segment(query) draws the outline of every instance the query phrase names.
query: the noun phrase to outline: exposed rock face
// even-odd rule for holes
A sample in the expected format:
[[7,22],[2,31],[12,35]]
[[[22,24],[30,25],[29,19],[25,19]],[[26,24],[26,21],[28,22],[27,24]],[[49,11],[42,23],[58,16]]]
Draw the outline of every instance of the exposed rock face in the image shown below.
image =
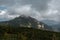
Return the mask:
[[0,24],[9,25],[15,27],[26,27],[31,28],[42,29],[46,29],[51,30],[51,28],[47,25],[39,21],[38,21],[35,19],[29,16],[26,16],[22,15],[12,20],[5,22],[1,22]]

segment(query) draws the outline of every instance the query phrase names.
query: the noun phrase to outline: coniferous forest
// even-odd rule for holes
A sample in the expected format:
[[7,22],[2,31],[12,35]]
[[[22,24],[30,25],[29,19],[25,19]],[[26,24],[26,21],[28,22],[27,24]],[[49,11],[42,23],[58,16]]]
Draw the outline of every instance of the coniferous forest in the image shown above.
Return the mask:
[[17,27],[5,26],[3,25],[2,27],[0,24],[0,40],[60,40],[60,33],[58,32],[48,31],[44,30],[36,29],[25,27]]

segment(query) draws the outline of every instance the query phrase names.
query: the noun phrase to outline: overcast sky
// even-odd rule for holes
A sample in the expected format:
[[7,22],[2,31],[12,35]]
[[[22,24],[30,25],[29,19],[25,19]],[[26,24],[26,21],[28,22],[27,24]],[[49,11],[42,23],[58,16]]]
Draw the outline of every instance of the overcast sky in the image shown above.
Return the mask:
[[52,20],[56,22],[60,22],[60,0],[0,0],[0,21],[9,20],[19,16],[19,15],[23,15],[30,16],[34,18],[35,18],[40,21],[41,20]]

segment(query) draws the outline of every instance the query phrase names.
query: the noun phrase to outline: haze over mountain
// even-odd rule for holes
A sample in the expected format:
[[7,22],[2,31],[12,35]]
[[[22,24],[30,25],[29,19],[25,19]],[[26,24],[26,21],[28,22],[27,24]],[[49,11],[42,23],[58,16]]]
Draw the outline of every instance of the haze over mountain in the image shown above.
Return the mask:
[[20,16],[15,18],[15,19],[8,21],[0,22],[0,25],[4,25],[2,26],[7,25],[7,26],[10,25],[12,27],[25,27],[38,29],[47,30],[53,31],[51,26],[49,26],[46,24],[42,22],[38,21],[35,19],[29,16],[22,15]]

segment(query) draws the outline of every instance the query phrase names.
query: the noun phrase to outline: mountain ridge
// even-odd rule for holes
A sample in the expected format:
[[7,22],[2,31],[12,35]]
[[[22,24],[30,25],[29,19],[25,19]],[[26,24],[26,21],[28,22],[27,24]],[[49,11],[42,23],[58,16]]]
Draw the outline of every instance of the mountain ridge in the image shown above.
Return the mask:
[[7,25],[8,26],[9,25],[15,27],[26,27],[39,29],[49,30],[52,31],[52,28],[46,24],[37,20],[36,19],[29,16],[22,15],[20,16],[15,18],[15,19],[7,21],[1,22],[0,21],[0,25]]

